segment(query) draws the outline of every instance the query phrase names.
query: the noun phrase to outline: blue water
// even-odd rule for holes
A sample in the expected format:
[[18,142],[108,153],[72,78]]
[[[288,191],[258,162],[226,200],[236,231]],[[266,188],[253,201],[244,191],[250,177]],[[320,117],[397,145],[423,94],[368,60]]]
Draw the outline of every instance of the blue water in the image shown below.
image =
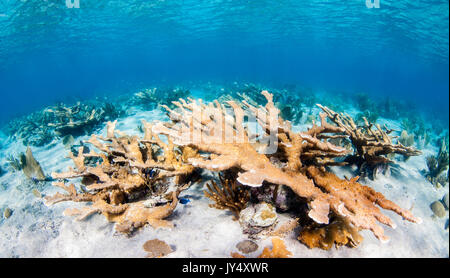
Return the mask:
[[2,97],[0,104],[0,123],[14,116],[25,114],[54,102],[131,92],[138,87],[164,83],[243,80],[268,84],[297,84],[317,89],[350,92],[365,92],[375,98],[385,96],[411,101],[428,113],[448,122],[449,78],[449,0],[386,1],[380,0],[380,8],[367,9],[365,0],[255,1],[131,0],[80,0],[80,8],[67,8],[65,0],[0,0],[0,90]]

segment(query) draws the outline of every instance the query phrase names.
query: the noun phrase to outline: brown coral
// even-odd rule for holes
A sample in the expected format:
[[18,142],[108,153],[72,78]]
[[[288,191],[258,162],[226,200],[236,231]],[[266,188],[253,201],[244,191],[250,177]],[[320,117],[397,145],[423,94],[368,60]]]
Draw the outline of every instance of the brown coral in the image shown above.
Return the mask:
[[203,191],[205,195],[216,203],[210,205],[210,206],[219,209],[228,209],[234,214],[234,218],[237,219],[239,218],[239,212],[246,207],[250,197],[250,191],[245,187],[240,185],[235,181],[230,180],[225,178],[221,175],[219,175],[219,178],[221,186],[219,186],[213,179],[210,184],[206,184],[208,190]]
[[340,129],[340,132],[346,135],[351,141],[355,151],[354,156],[350,158],[360,164],[364,163],[371,166],[379,164],[384,164],[392,162],[387,156],[394,153],[402,155],[405,157],[416,156],[422,153],[418,150],[410,146],[406,146],[401,143],[394,144],[392,139],[395,138],[389,135],[393,130],[389,129],[385,126],[382,127],[378,124],[370,123],[364,116],[363,119],[364,125],[358,126],[350,116],[346,114],[336,112],[327,107],[317,104],[324,112],[329,119],[335,124],[337,129]]
[[[267,100],[267,104],[258,108],[244,101],[245,110],[234,101],[227,102],[232,112],[223,105],[216,101],[212,104],[203,104],[201,100],[197,101],[191,99],[174,102],[179,111],[165,107],[173,123],[158,123],[152,128],[153,133],[164,134],[172,138],[175,144],[192,147],[205,155],[187,159],[193,166],[214,171],[221,171],[233,168],[241,170],[236,179],[240,184],[257,187],[264,182],[288,186],[298,195],[309,203],[309,217],[318,223],[328,224],[328,215],[331,209],[335,214],[344,217],[357,228],[369,229],[381,240],[387,240],[381,227],[377,222],[392,226],[393,222],[379,211],[376,205],[392,210],[411,222],[420,222],[409,211],[403,210],[370,188],[357,184],[355,179],[348,181],[337,180],[334,176],[322,174],[317,166],[323,171],[325,165],[334,165],[333,157],[348,155],[347,149],[332,145],[327,139],[339,137],[345,131],[344,127],[329,125],[325,120],[325,114],[321,114],[321,126],[315,125],[306,132],[294,133],[290,127],[290,123],[279,117],[279,110],[274,106],[273,96],[265,90],[261,93]],[[263,134],[254,134],[243,124],[245,113],[255,118],[264,132]],[[278,156],[288,161],[285,167],[272,164],[269,155]],[[375,135],[386,136],[383,132],[377,133],[371,132]],[[272,149],[279,143],[284,147]],[[381,147],[391,149],[391,145],[387,144]],[[403,147],[398,145],[399,153]],[[254,138],[260,139],[257,143]]]
[[277,237],[273,237],[272,240],[272,250],[268,247],[264,248],[262,252],[258,257],[259,258],[288,258],[293,255],[292,254],[289,250],[287,250],[286,246],[283,240]]
[[[136,136],[128,136],[115,129],[116,122],[108,122],[107,129],[107,137],[103,138],[92,135],[88,142],[101,152],[96,152],[92,150],[88,153],[83,153],[83,146],[79,150],[77,156],[69,154],[75,165],[75,169],[69,168],[69,172],[59,173],[52,173],[52,178],[62,180],[83,177],[82,181],[87,187],[81,187],[82,192],[78,193],[74,184],[66,185],[64,181],[54,182],[54,185],[63,188],[68,194],[55,193],[57,194],[45,198],[47,204],[51,205],[63,201],[92,202],[92,205],[79,209],[69,209],[65,211],[65,215],[77,215],[79,221],[94,213],[102,213],[109,221],[117,223],[116,230],[129,234],[134,229],[149,224],[155,227],[171,227],[171,223],[162,219],[169,216],[175,208],[177,204],[179,192],[187,188],[190,184],[180,185],[186,176],[192,173],[193,167],[181,161],[197,153],[189,149],[185,154],[182,148],[175,147],[170,140],[165,144],[159,137],[151,135],[151,127],[145,121],[146,130],[144,138],[140,139]],[[94,157],[102,160],[94,168],[85,164],[85,158]],[[176,188],[169,187],[171,177]],[[156,204],[169,202],[161,207]]]
[[106,113],[104,109],[97,109],[92,106],[78,102],[77,104],[71,107],[67,107],[61,104],[53,107],[46,108],[43,112],[45,118],[54,120],[46,124],[49,127],[54,128],[56,134],[62,135],[73,133],[81,130],[89,126],[95,125],[100,122],[100,120],[104,118]]
[[358,232],[358,230],[351,225],[348,221],[341,217],[337,217],[328,225],[322,226],[318,226],[314,223],[310,226],[303,229],[300,233],[298,239],[305,244],[310,248],[320,248],[325,250],[329,250],[334,245],[337,247],[341,246],[346,245],[350,247],[356,247],[362,242],[363,238]]

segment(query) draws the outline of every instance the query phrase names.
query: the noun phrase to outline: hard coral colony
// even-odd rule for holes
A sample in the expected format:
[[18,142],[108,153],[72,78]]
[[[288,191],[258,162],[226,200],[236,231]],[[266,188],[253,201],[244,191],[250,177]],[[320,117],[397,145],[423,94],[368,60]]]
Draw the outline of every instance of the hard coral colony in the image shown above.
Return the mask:
[[[241,184],[258,187],[265,182],[287,186],[308,202],[310,208],[308,216],[318,223],[328,224],[330,211],[345,218],[357,228],[371,230],[377,238],[383,241],[388,239],[379,223],[395,227],[391,219],[381,213],[379,207],[394,211],[410,222],[421,222],[419,218],[414,217],[411,212],[403,209],[387,199],[381,194],[356,182],[357,178],[342,180],[333,174],[325,171],[324,166],[336,164],[332,158],[347,155],[348,151],[327,141],[325,134],[337,134],[346,132],[342,127],[329,124],[325,121],[325,114],[321,116],[321,126],[315,125],[307,131],[296,133],[292,131],[290,123],[279,117],[279,110],[274,106],[273,96],[265,90],[262,93],[268,101],[265,107],[256,107],[244,101],[245,110],[233,100],[226,103],[232,108],[233,113],[228,112],[224,105],[217,102],[213,105],[208,105],[189,99],[188,102],[181,100],[175,103],[180,109],[180,113],[166,107],[172,120],[172,124],[160,122],[152,128],[155,133],[167,135],[173,139],[174,143],[183,146],[189,146],[211,156],[207,159],[200,157],[194,157],[187,160],[195,167],[216,171],[224,171],[234,167],[240,169],[237,179]],[[260,145],[251,143],[250,138],[259,137],[268,140],[273,139],[274,133],[281,147],[273,154],[269,155],[258,153],[257,149]],[[249,113],[255,117],[261,128],[266,132],[262,135],[253,133],[243,125],[244,113]],[[286,161],[286,165],[281,168],[271,162],[268,156],[276,156]],[[381,146],[382,154],[397,150],[387,143]],[[186,130],[191,131],[190,135],[200,134],[201,142],[186,135]],[[231,138],[225,138],[225,130],[231,130]],[[361,141],[370,140],[363,137]],[[387,136],[385,132],[380,136]],[[370,146],[371,142],[364,143]]]
[[[80,147],[77,155],[69,154],[76,167],[63,173],[52,173],[52,178],[58,180],[54,185],[63,188],[68,194],[57,193],[46,197],[47,204],[54,204],[62,201],[93,202],[90,206],[80,209],[66,209],[66,215],[77,215],[80,220],[94,213],[102,213],[109,221],[117,223],[115,229],[126,234],[146,224],[156,227],[172,227],[166,219],[176,207],[179,193],[189,187],[191,178],[196,169],[220,172],[228,178],[221,177],[222,188],[213,181],[204,194],[215,202],[211,207],[231,209],[236,218],[250,200],[248,188],[268,185],[287,186],[307,208],[307,215],[314,224],[300,234],[299,239],[310,247],[330,248],[333,244],[355,246],[362,240],[357,231],[368,229],[381,241],[388,240],[380,223],[395,228],[395,223],[381,212],[380,208],[392,211],[411,222],[420,223],[421,219],[414,216],[410,211],[403,209],[370,187],[358,183],[359,176],[343,180],[330,171],[330,167],[352,163],[357,164],[362,171],[393,162],[386,156],[395,153],[407,156],[420,155],[416,149],[392,142],[391,131],[369,122],[363,117],[364,125],[358,127],[349,115],[339,114],[324,106],[318,105],[323,111],[320,115],[320,123],[313,122],[312,127],[303,132],[294,132],[290,122],[282,118],[280,111],[274,103],[272,94],[262,90],[261,95],[266,102],[265,106],[259,106],[248,97],[243,101],[229,100],[222,103],[216,100],[208,104],[190,98],[172,102],[175,108],[164,105],[171,122],[143,123],[144,137],[128,136],[115,128],[116,122],[108,122],[106,138],[93,136],[86,142],[99,151],[84,152]],[[350,140],[353,150],[332,143],[338,139]],[[66,179],[82,178],[79,189],[73,184],[66,185]],[[98,162],[94,165],[86,165],[86,158],[96,158]],[[254,118],[253,124],[244,122],[245,118]],[[270,250],[266,250],[267,257],[271,256]],[[280,243],[275,240],[274,247]],[[290,223],[293,228],[297,223]]]
[[[69,155],[77,168],[63,173],[52,173],[52,178],[62,180],[53,184],[62,188],[69,194],[58,193],[45,198],[47,204],[53,204],[63,201],[92,202],[92,205],[81,209],[67,209],[65,215],[77,215],[79,221],[94,213],[100,212],[110,221],[117,223],[116,230],[125,233],[129,233],[145,224],[149,224],[154,227],[172,227],[171,223],[165,220],[173,211],[177,205],[177,198],[180,192],[188,187],[191,183],[185,183],[186,177],[192,173],[195,168],[181,161],[197,154],[188,147],[176,148],[170,140],[166,143],[152,133],[150,124],[143,122],[145,129],[145,137],[128,136],[115,129],[116,122],[108,122],[106,138],[98,138],[94,134],[87,142],[99,150],[100,152],[91,151],[85,154],[81,146],[76,157],[71,153]],[[78,193],[74,184],[66,185],[63,180],[82,177],[81,183],[87,187],[80,186],[82,192]],[[91,157],[98,158],[102,161],[93,167],[85,165],[85,159]]]

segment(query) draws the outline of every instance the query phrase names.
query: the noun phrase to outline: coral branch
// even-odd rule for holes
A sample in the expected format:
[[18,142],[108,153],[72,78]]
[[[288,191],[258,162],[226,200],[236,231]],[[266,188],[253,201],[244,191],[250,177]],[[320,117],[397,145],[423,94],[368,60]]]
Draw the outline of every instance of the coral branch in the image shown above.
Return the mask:
[[[207,105],[191,99],[173,102],[178,108],[177,112],[166,108],[173,123],[159,123],[152,127],[152,133],[168,135],[177,144],[190,147],[205,154],[188,160],[193,166],[214,171],[221,171],[233,168],[239,169],[237,181],[244,185],[258,187],[264,182],[287,186],[309,203],[309,217],[318,223],[328,224],[330,210],[347,219],[357,228],[370,229],[380,240],[387,240],[381,227],[376,222],[394,226],[393,222],[381,213],[376,205],[393,211],[412,222],[420,222],[410,212],[402,209],[368,187],[356,183],[356,179],[342,181],[332,174],[320,171],[326,165],[334,165],[334,157],[347,155],[348,151],[329,142],[327,134],[340,133],[356,134],[351,138],[364,139],[361,147],[370,156],[376,156],[393,151],[410,155],[418,153],[400,145],[392,145],[387,135],[390,131],[384,131],[379,127],[374,131],[368,123],[364,132],[354,124],[351,118],[345,118],[347,122],[336,127],[326,122],[326,116],[336,120],[337,114],[332,114],[328,108],[320,115],[321,126],[314,125],[306,132],[295,133],[291,130],[290,123],[279,117],[279,111],[273,103],[273,96],[266,91],[261,92],[267,101],[266,105],[257,107],[246,101],[241,104],[231,101],[227,102],[231,110],[217,102]],[[255,134],[242,122],[245,114],[254,117],[263,130],[263,134]],[[270,155],[280,157],[288,162],[286,167],[273,164],[269,159]],[[258,152],[259,149],[266,150],[281,143],[282,147],[265,154]],[[259,138],[261,142],[253,142],[249,138]],[[269,143],[261,148],[262,143]]]
[[378,124],[371,123],[363,116],[364,125],[359,127],[349,115],[335,112],[327,107],[317,104],[326,114],[329,119],[344,133],[349,137],[355,149],[355,155],[369,164],[385,163],[392,162],[385,156],[391,153],[401,154],[406,157],[419,155],[422,153],[412,147],[405,146],[400,143],[396,144],[392,143],[392,137],[388,135],[394,130],[389,130],[386,126],[382,127]]
[[[88,142],[101,152],[99,153],[92,150],[88,153],[84,153],[81,146],[76,157],[71,152],[69,156],[74,162],[76,169],[69,168],[69,172],[61,173],[52,173],[52,177],[59,180],[81,177],[87,191],[83,193],[77,193],[74,183],[67,187],[62,181],[53,183],[54,185],[63,188],[68,194],[57,193],[45,198],[48,206],[63,201],[86,202],[92,202],[91,206],[80,209],[70,209],[65,212],[66,215],[76,215],[81,220],[96,212],[101,213],[110,221],[117,223],[116,230],[129,234],[134,229],[149,224],[155,227],[170,227],[171,223],[164,220],[175,209],[179,192],[188,186],[179,186],[187,176],[193,172],[194,167],[183,162],[198,154],[190,148],[176,147],[170,140],[165,144],[159,137],[150,133],[151,125],[145,122],[146,132],[143,139],[133,136],[128,136],[115,129],[116,122],[108,122],[106,139],[92,135]],[[97,157],[102,160],[94,167],[85,165],[85,159],[91,157]],[[155,206],[158,202],[168,204],[161,206]]]

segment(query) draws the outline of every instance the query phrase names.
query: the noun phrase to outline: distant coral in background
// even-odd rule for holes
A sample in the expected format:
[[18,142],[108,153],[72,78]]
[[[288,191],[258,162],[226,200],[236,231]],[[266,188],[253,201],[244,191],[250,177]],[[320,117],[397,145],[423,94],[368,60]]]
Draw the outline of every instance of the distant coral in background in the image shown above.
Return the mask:
[[146,109],[155,109],[159,105],[167,105],[172,106],[171,102],[179,99],[180,98],[185,98],[190,96],[190,91],[181,87],[154,87],[154,88],[142,90],[134,94],[131,103],[141,106]]
[[[287,249],[285,244],[283,240],[278,237],[272,237],[272,247],[273,248],[265,247],[262,252],[257,258],[288,258],[292,256],[292,253]],[[241,254],[236,252],[232,252],[230,257],[237,258],[246,258],[245,256]]]
[[[357,177],[350,180],[342,180],[333,174],[326,171],[325,166],[340,165],[334,158],[348,156],[348,150],[330,143],[328,139],[345,136],[350,136],[361,158],[377,161],[379,155],[384,163],[389,159],[380,156],[394,151],[404,155],[417,155],[421,152],[403,146],[393,144],[387,134],[377,124],[377,130],[372,130],[372,126],[368,122],[366,127],[359,128],[350,120],[342,123],[333,111],[325,108],[321,118],[321,126],[315,125],[306,132],[293,133],[289,122],[283,120],[273,102],[273,95],[264,90],[262,94],[267,102],[265,106],[255,106],[246,101],[239,104],[231,100],[226,103],[232,110],[226,109],[224,105],[217,102],[207,105],[191,99],[173,102],[179,109],[175,110],[165,107],[173,123],[159,123],[153,126],[153,132],[169,136],[178,146],[189,146],[203,153],[203,157],[194,157],[187,160],[192,166],[213,171],[222,171],[234,168],[240,170],[237,180],[241,184],[253,187],[260,187],[264,182],[288,186],[309,204],[308,216],[318,223],[328,224],[330,211],[344,218],[358,229],[370,229],[378,239],[385,241],[388,239],[378,222],[395,228],[391,219],[381,213],[377,205],[385,209],[391,210],[412,222],[421,222],[412,213],[399,207],[371,188],[357,183]],[[249,138],[256,138],[277,141],[280,147],[270,157],[278,157],[286,163],[281,165],[272,163],[268,156],[261,153],[267,146],[251,142]],[[264,134],[254,134],[242,124],[246,113],[255,116]],[[183,130],[200,134],[203,140],[195,141],[183,134]],[[222,130],[232,130],[231,138],[224,141]],[[326,116],[340,124],[338,125],[328,124],[325,120]],[[275,138],[272,132],[277,130]],[[246,108],[242,109],[242,103]]]
[[[52,173],[52,177],[61,181],[53,183],[67,192],[66,194],[57,193],[52,196],[45,197],[47,206],[63,201],[86,202],[92,202],[92,205],[79,209],[69,209],[65,211],[65,215],[76,215],[79,221],[94,213],[102,213],[109,221],[117,223],[116,230],[125,233],[130,233],[135,229],[147,224],[156,227],[169,227],[173,225],[164,219],[170,215],[177,205],[179,193],[190,185],[185,179],[195,169],[190,165],[186,164],[182,161],[197,155],[188,147],[175,147],[169,138],[168,143],[164,143],[161,138],[152,134],[150,124],[144,122],[145,134],[143,138],[135,136],[128,136],[115,129],[116,122],[108,122],[106,138],[93,135],[87,142],[100,152],[91,149],[89,153],[82,152],[84,147],[80,147],[77,156],[68,153],[75,165],[75,169],[70,167],[68,171],[63,173]],[[73,178],[82,178],[79,193],[74,184],[66,185],[65,180]],[[102,162],[92,167],[85,164],[85,160],[92,157],[100,158]]]
[[94,127],[106,120],[114,119],[123,113],[113,105],[109,103],[101,104],[79,102],[72,106],[67,106],[63,104],[59,104],[55,106],[48,107],[25,117],[12,120],[7,127],[7,133],[15,139],[22,141],[24,145],[39,146],[45,145],[53,141],[55,137],[63,137],[67,135],[82,135],[92,131]]
[[370,98],[368,94],[363,92],[361,92],[356,94],[354,99],[359,110],[363,111],[367,111],[373,108],[373,100],[371,99]]
[[428,156],[426,159],[428,170],[427,174],[426,172],[426,177],[433,185],[438,186],[442,186],[448,183],[448,174],[443,174],[444,171],[448,169],[449,163],[449,156],[448,143],[446,138],[443,138],[440,147],[439,151],[437,156]]

